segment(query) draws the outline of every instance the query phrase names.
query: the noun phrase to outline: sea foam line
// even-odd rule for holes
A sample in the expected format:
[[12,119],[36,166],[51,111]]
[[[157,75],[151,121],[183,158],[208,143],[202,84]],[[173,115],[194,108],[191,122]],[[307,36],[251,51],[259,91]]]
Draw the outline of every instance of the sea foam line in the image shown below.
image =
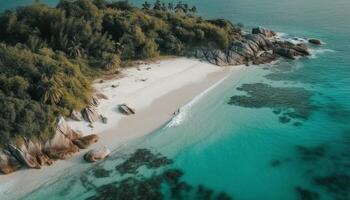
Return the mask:
[[219,85],[231,75],[229,74],[214,84],[198,95],[191,100],[191,101],[180,108],[179,107],[179,111],[171,120],[165,127],[166,128],[175,127],[181,124],[188,116],[188,114],[190,110],[196,103],[197,102],[205,96],[206,94]]

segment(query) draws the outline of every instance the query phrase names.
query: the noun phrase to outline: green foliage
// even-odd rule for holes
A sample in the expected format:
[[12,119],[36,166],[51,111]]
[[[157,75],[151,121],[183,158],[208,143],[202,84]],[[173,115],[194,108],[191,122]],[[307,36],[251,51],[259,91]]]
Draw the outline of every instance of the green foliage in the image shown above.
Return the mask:
[[127,1],[110,2],[105,0],[61,0],[59,4],[54,8],[38,3],[8,11],[0,15],[0,106],[3,110],[0,114],[0,144],[20,136],[42,138],[50,134],[57,115],[66,115],[73,109],[81,109],[86,106],[91,95],[91,80],[102,72],[117,72],[120,68],[120,63],[130,60],[156,57],[161,54],[172,55],[187,55],[197,48],[219,48],[224,49],[240,37],[240,28],[225,20],[205,20],[195,15],[198,9],[182,2],[165,4],[161,1],[156,1],[154,5],[145,2],[142,9],[134,7]]

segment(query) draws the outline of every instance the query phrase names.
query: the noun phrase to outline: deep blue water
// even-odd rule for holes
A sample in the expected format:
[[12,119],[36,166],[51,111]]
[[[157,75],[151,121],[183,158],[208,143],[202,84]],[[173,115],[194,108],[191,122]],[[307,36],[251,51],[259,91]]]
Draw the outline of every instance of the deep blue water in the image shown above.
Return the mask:
[[[211,198],[221,191],[237,200],[253,200],[257,199],[286,200],[302,199],[301,194],[310,199],[350,199],[350,38],[350,1],[346,0],[222,0],[191,0],[183,1],[198,6],[199,14],[207,18],[225,18],[245,24],[247,29],[259,25],[267,27],[282,33],[288,33],[287,37],[313,37],[322,39],[326,44],[321,47],[314,47],[316,56],[295,61],[281,61],[271,66],[248,67],[240,74],[228,78],[216,87],[182,108],[182,112],[173,121],[146,137],[119,151],[109,159],[87,171],[81,172],[71,178],[64,177],[50,185],[40,188],[25,199],[83,199],[93,196],[102,198],[102,194],[116,195],[109,188],[116,190],[116,182],[128,177],[147,180],[166,169],[179,169],[184,173],[179,182],[193,189],[183,187],[167,189],[163,183],[160,191],[169,197],[172,191],[177,194],[181,194],[188,199],[204,199],[204,190],[197,186],[202,185],[213,191]],[[140,148],[146,148],[172,159],[173,163],[162,168],[150,169],[143,167],[139,170],[138,176],[122,175],[116,172],[115,166],[124,161],[128,154]],[[237,89],[244,84],[250,84],[255,102],[245,106],[227,104],[232,96],[240,97],[246,93]],[[108,172],[103,179],[93,172],[97,169]],[[291,121],[283,124],[280,119],[284,113]],[[255,83],[264,83],[271,87],[257,88]],[[14,6],[15,3],[1,3],[1,8]],[[302,117],[288,117],[290,112],[304,115]],[[258,102],[265,102],[263,108],[254,108]],[[138,183],[134,181],[127,188],[135,188]],[[153,182],[147,186],[155,188],[157,184]],[[142,1],[132,1],[139,6]],[[73,168],[71,172],[82,171]],[[10,2],[26,2],[30,1],[5,1]]]

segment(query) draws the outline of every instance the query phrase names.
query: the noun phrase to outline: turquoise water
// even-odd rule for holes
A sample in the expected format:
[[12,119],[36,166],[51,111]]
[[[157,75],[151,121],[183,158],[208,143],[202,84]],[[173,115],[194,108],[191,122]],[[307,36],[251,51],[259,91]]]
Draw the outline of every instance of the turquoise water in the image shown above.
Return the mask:
[[[231,76],[216,87],[182,108],[182,112],[171,122],[148,136],[115,153],[111,158],[89,169],[71,169],[69,175],[43,187],[29,195],[25,199],[111,199],[119,194],[117,190],[123,188],[123,194],[131,193],[154,199],[162,193],[166,198],[200,199],[223,198],[222,192],[236,200],[253,200],[257,199],[280,200],[309,199],[350,199],[350,30],[350,0],[293,0],[191,0],[187,3],[197,5],[200,14],[208,18],[226,18],[236,22],[244,23],[247,28],[262,25],[283,33],[288,33],[288,37],[314,37],[322,39],[327,45],[315,49],[315,57],[293,61],[283,61],[271,66],[248,67],[238,76]],[[148,155],[147,160],[140,163],[148,163],[151,167],[141,166],[136,174],[123,172],[117,167],[139,148],[147,148],[172,160],[171,164],[153,158],[161,155]],[[179,169],[184,174],[175,182],[164,182],[164,176],[156,176],[170,169]],[[247,93],[239,89],[244,83],[252,93],[251,102],[244,104],[239,101],[229,105],[232,96],[239,100]],[[119,183],[129,177],[129,184]],[[119,195],[119,199],[131,199]],[[268,84],[260,87],[256,83]],[[142,156],[134,162],[142,160]],[[296,116],[288,113],[301,114]],[[142,1],[132,1],[138,4]],[[286,118],[291,121],[282,121]]]

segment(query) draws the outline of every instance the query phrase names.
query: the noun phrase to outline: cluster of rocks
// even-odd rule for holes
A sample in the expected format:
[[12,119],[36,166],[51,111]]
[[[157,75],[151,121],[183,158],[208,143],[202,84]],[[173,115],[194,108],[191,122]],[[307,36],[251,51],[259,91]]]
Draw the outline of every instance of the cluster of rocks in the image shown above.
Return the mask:
[[107,99],[109,98],[105,95],[96,91],[95,90],[95,94],[92,97],[88,106],[81,111],[73,110],[72,111],[70,117],[72,119],[77,121],[81,121],[84,120],[90,123],[93,123],[99,120],[100,120],[104,123],[107,123],[107,118],[99,114],[97,108],[100,102],[98,101],[101,99]]
[[85,149],[94,143],[98,142],[98,136],[93,134],[94,135],[83,136],[78,132],[75,131],[70,128],[64,118],[60,117],[58,120],[56,130],[53,136],[50,140],[44,142],[31,140],[25,138],[17,140],[16,143],[10,144],[6,147],[0,150],[0,172],[7,174],[11,173],[18,170],[23,167],[30,168],[40,169],[43,165],[51,165],[54,161],[59,160],[64,160],[70,158],[73,154],[77,153],[81,149]]
[[[232,44],[231,47],[226,50],[214,49],[209,49],[203,48],[196,51],[196,57],[203,59],[213,64],[220,66],[236,65],[247,64],[245,65],[254,64],[263,64],[270,63],[281,57],[291,59],[295,59],[299,57],[309,56],[311,54],[307,45],[306,42],[302,42],[300,41],[295,43],[285,40],[279,38],[275,32],[264,28],[258,27],[260,28],[254,28],[250,34],[244,34],[243,39]],[[318,45],[322,44],[320,40],[314,39],[310,39],[309,43]]]

